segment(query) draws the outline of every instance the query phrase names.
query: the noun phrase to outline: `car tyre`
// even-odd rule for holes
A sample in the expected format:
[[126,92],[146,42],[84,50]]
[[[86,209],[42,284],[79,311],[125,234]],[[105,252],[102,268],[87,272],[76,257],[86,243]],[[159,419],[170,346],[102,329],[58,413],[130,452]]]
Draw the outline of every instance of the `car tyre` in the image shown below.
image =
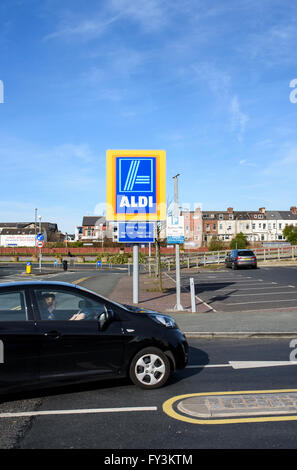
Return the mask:
[[129,371],[129,375],[133,383],[137,386],[144,389],[154,389],[162,387],[167,381],[170,375],[171,370],[169,358],[159,349],[155,347],[147,347],[136,354],[131,363]]
[[238,268],[238,267],[234,262],[232,265],[232,269],[235,270],[239,269]]

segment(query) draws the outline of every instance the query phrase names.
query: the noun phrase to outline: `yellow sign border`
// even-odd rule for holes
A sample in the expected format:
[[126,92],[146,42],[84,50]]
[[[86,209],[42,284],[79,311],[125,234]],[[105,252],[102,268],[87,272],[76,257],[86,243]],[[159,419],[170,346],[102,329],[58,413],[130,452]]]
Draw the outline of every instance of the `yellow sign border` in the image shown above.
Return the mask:
[[297,392],[297,389],[285,389],[283,390],[268,390],[246,391],[217,392],[192,393],[190,394],[176,396],[164,402],[162,407],[165,414],[166,414],[172,418],[189,423],[198,424],[228,424],[264,422],[291,421],[297,420],[297,415],[277,416],[245,418],[233,418],[211,419],[198,419],[185,416],[176,412],[173,408],[174,403],[183,399],[198,396],[234,395],[246,394],[281,393]]
[[[166,152],[163,150],[107,150],[106,155],[106,167],[107,171],[106,175],[107,189],[107,196],[106,219],[112,221],[154,221],[165,220],[166,216]],[[156,157],[156,171],[157,177],[156,188],[157,198],[156,196],[157,208],[157,212],[148,214],[120,214],[116,213],[116,156],[127,157]]]

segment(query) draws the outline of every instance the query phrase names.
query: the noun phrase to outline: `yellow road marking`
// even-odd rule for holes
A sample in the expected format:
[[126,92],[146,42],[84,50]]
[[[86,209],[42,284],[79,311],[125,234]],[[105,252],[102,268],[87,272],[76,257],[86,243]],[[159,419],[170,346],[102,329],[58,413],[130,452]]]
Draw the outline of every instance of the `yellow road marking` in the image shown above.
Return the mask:
[[178,413],[173,409],[173,405],[177,402],[183,399],[198,396],[208,396],[231,395],[249,394],[278,393],[282,393],[297,392],[297,389],[285,389],[283,390],[268,390],[225,392],[194,393],[184,395],[176,396],[170,399],[163,403],[163,411],[169,416],[175,419],[186,422],[196,424],[226,424],[258,422],[292,421],[297,420],[297,415],[283,416],[257,417],[249,418],[211,419],[199,419],[188,417]]
[[84,277],[82,278],[72,282],[72,284],[79,284],[79,283],[84,281],[88,279],[90,277]]

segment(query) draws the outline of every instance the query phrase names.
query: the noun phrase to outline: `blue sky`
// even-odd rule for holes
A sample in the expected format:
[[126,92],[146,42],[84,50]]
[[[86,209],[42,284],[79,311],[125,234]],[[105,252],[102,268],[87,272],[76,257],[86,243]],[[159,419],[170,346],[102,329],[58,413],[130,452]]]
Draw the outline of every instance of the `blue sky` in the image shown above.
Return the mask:
[[297,41],[297,3],[286,0],[89,0],[2,0],[0,6],[0,78],[4,86],[4,103],[0,103],[0,142],[1,176],[0,221],[33,221],[35,206],[44,220],[58,223],[60,229],[72,233],[84,215],[102,215],[106,196],[106,149],[164,149],[167,153],[167,201],[173,200],[173,176],[179,172],[179,203],[191,208],[198,204],[205,210],[221,210],[231,206],[236,210],[264,208],[286,210],[297,203],[297,104],[290,101],[290,82],[297,77],[296,45]]

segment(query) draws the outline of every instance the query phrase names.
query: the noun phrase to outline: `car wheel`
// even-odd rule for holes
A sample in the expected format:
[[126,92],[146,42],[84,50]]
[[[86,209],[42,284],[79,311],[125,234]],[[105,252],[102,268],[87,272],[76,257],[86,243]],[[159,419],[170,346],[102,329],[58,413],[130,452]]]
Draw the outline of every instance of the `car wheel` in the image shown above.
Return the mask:
[[238,267],[234,262],[232,265],[232,269],[235,270],[239,269],[238,268]]
[[167,381],[171,371],[169,359],[167,357],[160,349],[153,347],[149,347],[138,352],[131,362],[129,374],[133,383],[141,388],[148,389],[155,389],[163,386]]

